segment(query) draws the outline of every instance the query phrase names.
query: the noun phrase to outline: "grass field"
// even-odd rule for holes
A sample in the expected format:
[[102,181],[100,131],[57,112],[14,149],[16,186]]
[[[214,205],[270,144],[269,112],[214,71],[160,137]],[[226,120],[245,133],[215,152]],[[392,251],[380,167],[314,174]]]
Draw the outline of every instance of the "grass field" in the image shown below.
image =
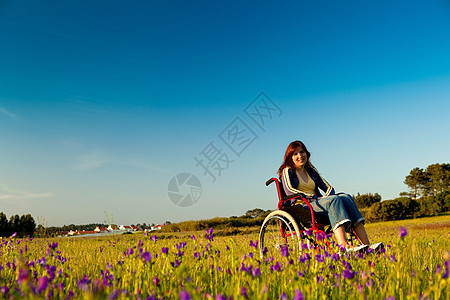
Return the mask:
[[[0,297],[6,299],[31,298],[65,299],[69,298],[104,299],[309,299],[450,299],[449,269],[450,265],[450,215],[437,217],[381,223],[367,224],[367,230],[372,240],[386,242],[385,252],[377,254],[342,254],[337,248],[307,249],[302,252],[282,251],[260,258],[257,246],[258,234],[253,234],[225,237],[214,237],[214,232],[177,233],[172,235],[158,234],[145,236],[141,233],[100,238],[2,239],[0,247]],[[401,239],[400,232],[405,236]]]

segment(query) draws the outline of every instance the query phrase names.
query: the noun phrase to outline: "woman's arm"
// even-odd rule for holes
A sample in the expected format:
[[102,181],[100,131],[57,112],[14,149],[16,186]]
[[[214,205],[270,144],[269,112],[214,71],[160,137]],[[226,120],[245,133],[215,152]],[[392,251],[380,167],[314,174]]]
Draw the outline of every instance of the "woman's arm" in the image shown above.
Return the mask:
[[317,188],[319,188],[325,193],[324,197],[335,194],[335,190],[334,189],[319,173],[315,172],[314,171],[316,179],[314,180]]

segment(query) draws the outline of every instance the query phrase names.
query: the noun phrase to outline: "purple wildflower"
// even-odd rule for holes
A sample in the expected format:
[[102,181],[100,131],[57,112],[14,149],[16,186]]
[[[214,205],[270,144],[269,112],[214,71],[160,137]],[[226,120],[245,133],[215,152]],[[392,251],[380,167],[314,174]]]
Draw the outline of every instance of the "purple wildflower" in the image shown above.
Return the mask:
[[163,254],[167,254],[169,250],[169,248],[167,247],[162,247],[161,251],[162,251]]
[[282,266],[280,262],[276,262],[276,264],[275,265],[271,265],[270,268],[271,271],[280,271],[282,268]]
[[53,250],[54,248],[55,250],[58,246],[58,243],[56,242],[54,243],[48,243],[48,247]]
[[284,291],[280,298],[282,300],[287,300],[287,296],[285,292]]
[[307,250],[308,249],[308,245],[305,243],[301,242],[301,249],[303,250]]
[[48,284],[49,282],[49,278],[47,276],[43,276],[38,279],[37,290],[38,294],[40,294],[47,289]]
[[396,262],[397,261],[395,256],[393,255],[391,255],[390,260],[390,262]]
[[253,277],[257,277],[261,276],[261,272],[259,268],[257,267],[255,267],[252,272]]
[[178,259],[176,259],[175,262],[171,262],[172,267],[176,268],[177,267],[180,265],[180,261],[179,263]]
[[400,227],[400,230],[399,235],[401,239],[405,238],[408,233],[406,229],[402,227]]
[[194,258],[196,258],[200,257],[200,254],[198,252],[194,252]]
[[444,263],[445,269],[445,271],[443,275],[442,276],[443,279],[445,279],[449,278],[450,261],[450,260],[446,260]]
[[9,293],[10,289],[6,286],[2,286],[1,288],[0,286],[0,291],[2,294],[3,295],[7,295]]
[[182,242],[178,244],[176,244],[176,248],[179,250],[183,248],[187,245],[187,242]]
[[363,287],[359,282],[357,286],[357,287],[361,295],[362,293],[363,295]]
[[138,245],[137,245],[139,248],[143,246],[144,245],[143,241],[139,240],[138,243]]
[[334,252],[331,256],[331,259],[335,261],[338,261],[340,256],[339,255],[339,254]]
[[251,274],[253,266],[252,268],[252,265],[251,265],[247,267],[245,266],[243,262],[241,264],[240,271],[246,272],[247,274]]
[[317,254],[315,257],[317,261],[317,262],[321,263],[325,261],[324,258],[325,257],[320,254]]
[[320,283],[320,282],[324,281],[324,279],[322,275],[320,275],[316,277],[316,283]]
[[129,256],[133,254],[134,252],[133,248],[131,248],[127,249],[127,250],[124,254],[126,255],[124,256]]
[[180,293],[180,300],[190,300],[191,298],[190,294],[185,290],[181,290]]
[[265,255],[268,251],[267,247],[264,247],[262,251],[262,254]]
[[440,264],[437,264],[436,269],[436,273],[440,273],[442,270],[442,268]]
[[256,248],[258,248],[258,242],[257,240],[255,244],[252,239],[251,241],[250,239],[250,246]]
[[193,236],[192,234],[191,239],[195,241],[196,239],[194,234]]
[[281,253],[283,257],[288,257],[289,255],[289,250],[287,245],[282,245],[281,248]]
[[343,260],[342,264],[347,268],[345,269],[350,269],[351,271],[352,267],[351,264],[344,260]]
[[296,288],[295,293],[293,300],[304,300],[304,297],[302,293],[297,289]]
[[144,263],[148,263],[151,259],[152,257],[150,252],[144,252],[142,255],[142,257],[144,261]]
[[213,228],[211,228],[207,230],[206,233],[206,239],[213,241],[214,237],[213,230]]
[[113,299],[117,299],[118,295],[119,297],[120,289],[117,289],[115,290],[109,295],[108,299],[115,300]]
[[316,232],[316,238],[317,240],[321,240],[325,239],[326,236],[324,232],[320,231],[318,232]]
[[150,238],[155,242],[157,241],[157,239],[156,235],[154,235]]
[[78,287],[82,290],[84,290],[84,291],[88,289],[89,285],[91,282],[88,276],[87,275],[83,275],[85,276],[80,280],[77,283]]
[[351,279],[355,277],[353,276],[355,276],[357,272],[355,272],[350,269],[345,269],[342,274],[345,279]]
[[69,290],[68,294],[66,298],[66,300],[68,300],[72,298],[72,296],[73,298],[75,294],[74,293],[72,290]]
[[55,278],[56,266],[52,266],[46,265],[45,268],[47,272],[50,277],[50,281],[51,281]]
[[153,282],[155,286],[158,286],[160,281],[158,278],[159,277],[153,277]]
[[241,288],[241,294],[240,292],[241,296],[243,296],[244,298],[248,298],[247,291],[248,290],[244,287]]

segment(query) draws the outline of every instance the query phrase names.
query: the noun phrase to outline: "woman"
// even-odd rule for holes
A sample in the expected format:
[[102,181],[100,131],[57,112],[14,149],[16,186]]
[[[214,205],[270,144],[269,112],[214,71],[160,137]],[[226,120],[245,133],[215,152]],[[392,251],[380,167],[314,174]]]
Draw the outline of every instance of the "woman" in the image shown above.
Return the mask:
[[[336,195],[333,187],[326,182],[320,175],[317,170],[310,162],[310,153],[301,141],[294,141],[289,144],[285,153],[284,160],[278,171],[279,176],[287,195],[302,193],[306,195],[316,215],[321,216],[326,216],[329,218],[337,243],[348,251],[363,251],[369,247],[375,251],[379,250],[383,247],[383,243],[378,243],[371,245],[364,226],[364,220],[356,204],[351,196],[347,194],[342,194]],[[344,234],[349,230],[353,230],[362,245],[357,247],[349,245]],[[299,199],[296,204],[305,204]],[[322,190],[325,194],[323,198],[319,190]]]

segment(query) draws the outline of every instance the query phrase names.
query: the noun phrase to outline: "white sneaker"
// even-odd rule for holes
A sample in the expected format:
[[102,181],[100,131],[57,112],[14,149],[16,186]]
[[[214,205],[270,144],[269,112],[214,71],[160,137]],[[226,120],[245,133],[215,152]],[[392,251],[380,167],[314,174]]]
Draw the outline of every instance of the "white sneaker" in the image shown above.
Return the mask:
[[366,252],[364,251],[369,248],[369,245],[362,245],[358,246],[351,246],[347,248],[346,247],[346,251],[347,253],[351,252],[360,253]]
[[379,243],[372,244],[368,247],[374,251],[372,252],[377,252],[384,248],[384,244],[383,242],[379,242]]

